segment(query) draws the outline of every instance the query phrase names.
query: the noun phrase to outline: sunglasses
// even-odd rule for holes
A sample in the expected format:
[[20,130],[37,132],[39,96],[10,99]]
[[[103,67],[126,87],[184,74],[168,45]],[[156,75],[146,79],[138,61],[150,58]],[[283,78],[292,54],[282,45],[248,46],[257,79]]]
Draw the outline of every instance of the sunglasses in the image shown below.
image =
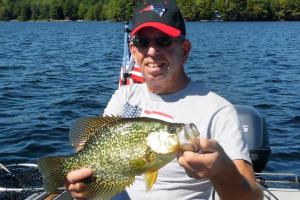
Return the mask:
[[131,40],[131,41],[135,47],[140,48],[147,48],[151,42],[152,41],[154,42],[155,46],[159,48],[163,48],[171,46],[174,41],[182,40],[182,41],[184,40],[184,36],[181,36],[177,38],[168,37],[168,36],[159,37],[151,39],[146,37],[136,36],[134,36]]

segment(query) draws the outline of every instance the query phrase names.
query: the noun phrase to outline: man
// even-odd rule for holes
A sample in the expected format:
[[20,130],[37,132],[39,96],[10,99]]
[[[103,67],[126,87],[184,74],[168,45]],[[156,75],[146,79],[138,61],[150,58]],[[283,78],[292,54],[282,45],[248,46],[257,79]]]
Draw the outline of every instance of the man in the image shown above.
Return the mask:
[[[239,199],[248,200],[262,199],[262,192],[256,181],[243,134],[241,130],[237,114],[233,106],[223,98],[192,81],[184,71],[184,65],[191,49],[191,43],[186,38],[185,24],[180,11],[176,4],[168,0],[156,1],[149,0],[141,3],[135,10],[132,22],[133,25],[129,47],[136,63],[140,66],[145,78],[145,84],[136,84],[122,87],[116,91],[105,110],[103,115],[116,115],[126,117],[138,117],[143,116],[157,118],[172,122],[195,123],[201,135],[197,145],[200,152],[185,151],[178,154],[178,158],[165,166],[160,170],[155,184],[150,192],[146,192],[142,177],[136,177],[135,183],[130,187],[126,189],[127,194],[118,198],[123,199],[128,196],[133,199],[208,199],[211,193],[211,184],[222,199],[228,199],[232,200]],[[67,188],[76,199],[85,198],[80,191],[81,187],[80,183],[82,179],[92,175],[92,170],[85,168],[67,174],[66,182]]]

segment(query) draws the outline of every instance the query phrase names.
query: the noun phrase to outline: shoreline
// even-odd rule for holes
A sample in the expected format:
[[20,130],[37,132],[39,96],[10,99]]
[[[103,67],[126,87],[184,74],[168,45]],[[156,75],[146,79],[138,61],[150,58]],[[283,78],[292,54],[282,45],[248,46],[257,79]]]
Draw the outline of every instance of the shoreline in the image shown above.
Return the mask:
[[[300,22],[300,18],[299,20],[186,20],[186,22]],[[20,22],[18,23],[27,22],[64,22],[124,22],[122,21],[104,20],[29,20],[25,21],[13,20],[4,21],[6,20],[0,20],[0,22]]]

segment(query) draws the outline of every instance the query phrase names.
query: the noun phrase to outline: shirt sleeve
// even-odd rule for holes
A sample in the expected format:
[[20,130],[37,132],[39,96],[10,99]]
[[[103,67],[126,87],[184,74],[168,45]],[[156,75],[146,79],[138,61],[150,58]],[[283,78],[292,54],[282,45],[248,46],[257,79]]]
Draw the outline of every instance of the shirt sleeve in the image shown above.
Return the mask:
[[124,92],[122,92],[122,87],[115,91],[107,105],[107,106],[104,110],[103,116],[121,116],[123,112],[124,98]]
[[241,159],[248,161],[250,163],[252,163],[250,158],[245,136],[243,132],[239,118],[234,106],[230,104],[223,107],[216,113],[212,121],[212,130],[213,138],[218,141],[218,142],[222,147],[226,153],[232,160]]

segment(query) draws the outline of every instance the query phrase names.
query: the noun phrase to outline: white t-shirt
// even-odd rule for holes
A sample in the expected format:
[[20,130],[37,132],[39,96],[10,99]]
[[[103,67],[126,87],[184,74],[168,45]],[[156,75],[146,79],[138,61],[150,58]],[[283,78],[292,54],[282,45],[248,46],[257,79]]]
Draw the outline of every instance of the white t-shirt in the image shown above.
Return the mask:
[[[148,91],[146,84],[133,84],[129,86],[123,86],[115,92],[104,111],[104,115],[110,115],[126,117],[148,117],[160,119],[171,122],[190,123],[194,123],[197,127],[200,133],[201,137],[217,140],[231,160],[242,159],[251,163],[244,135],[234,106],[224,99],[213,92],[206,90],[194,81],[191,81],[184,89],[176,93],[168,95],[157,95]],[[211,193],[211,185],[210,181],[205,179],[201,180],[194,179],[187,176],[183,168],[178,164],[176,159],[175,159],[159,170],[157,180],[150,191],[146,192],[143,176],[137,176],[134,184],[126,189],[131,200],[139,200],[170,199],[174,200],[193,199],[208,199]],[[124,194],[113,199],[129,199]]]

